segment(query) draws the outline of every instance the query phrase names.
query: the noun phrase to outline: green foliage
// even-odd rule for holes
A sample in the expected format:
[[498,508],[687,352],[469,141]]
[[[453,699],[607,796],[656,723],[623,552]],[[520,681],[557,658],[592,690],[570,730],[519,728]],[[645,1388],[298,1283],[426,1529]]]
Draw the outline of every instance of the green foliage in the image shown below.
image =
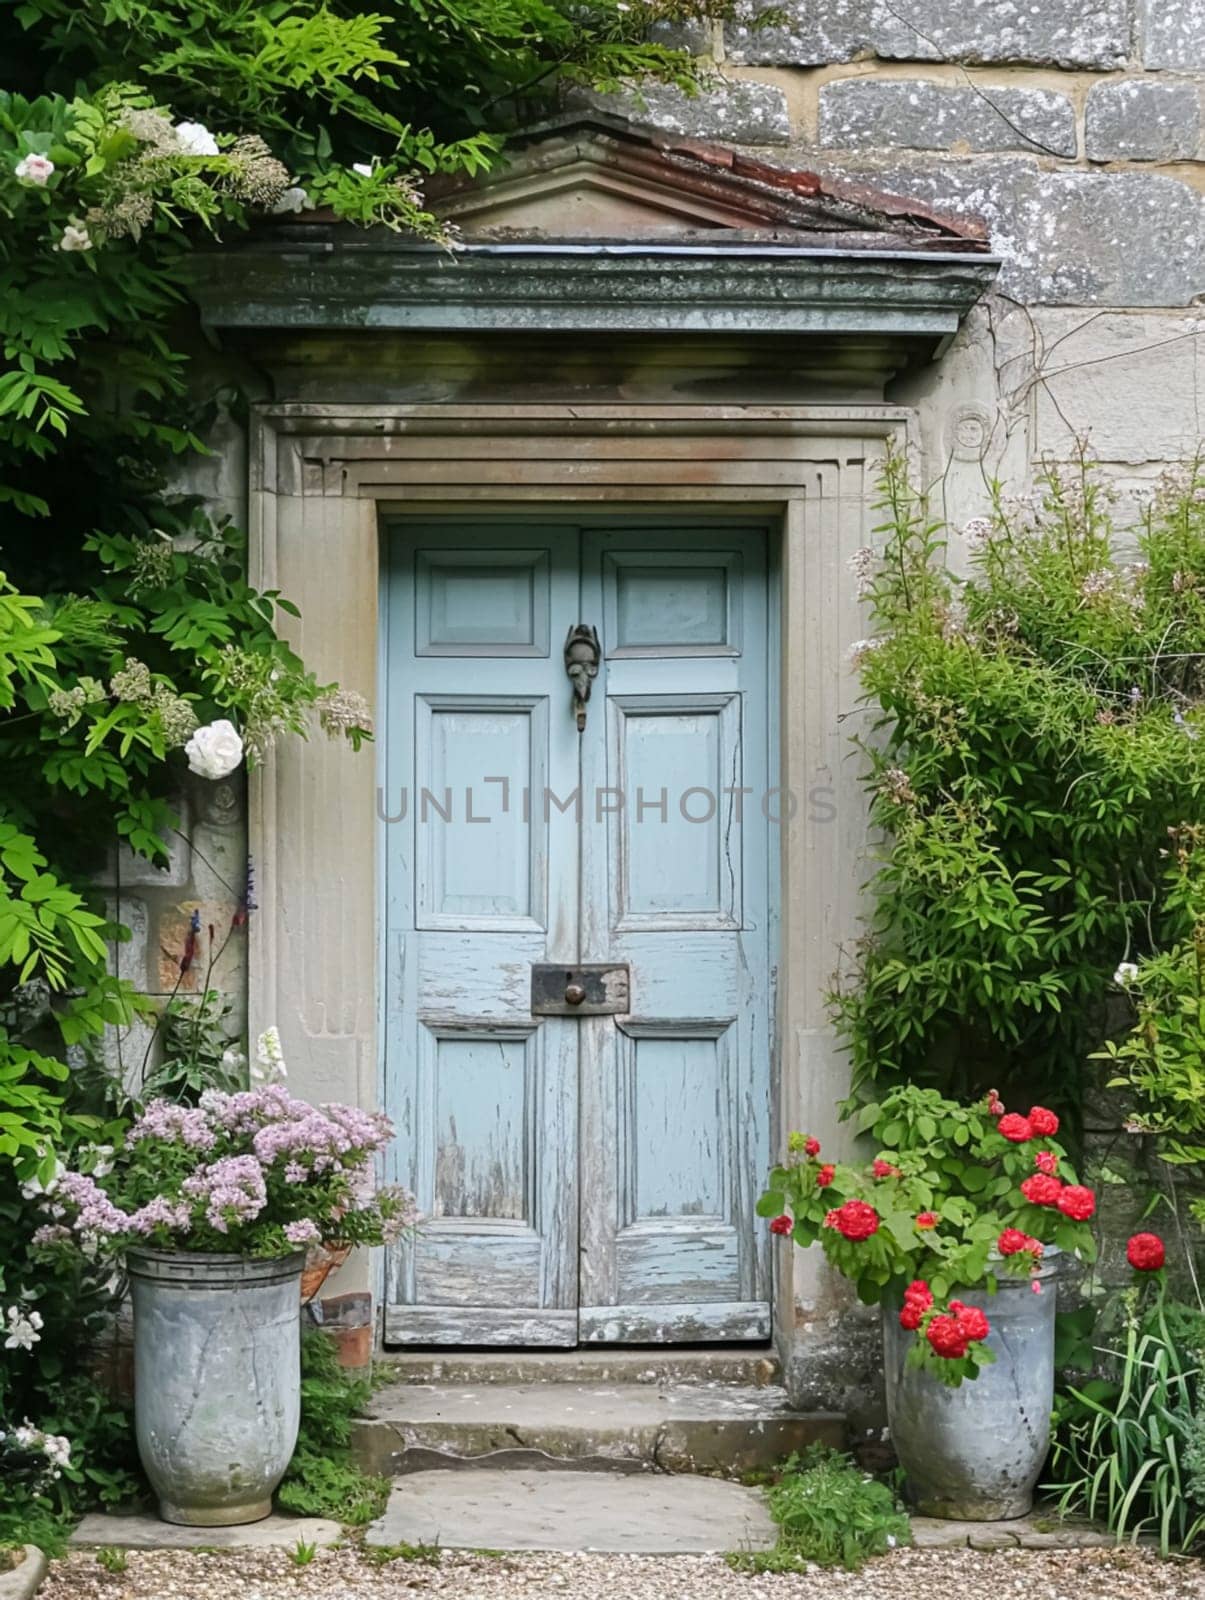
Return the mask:
[[[0,11],[0,468],[4,569],[0,577],[0,1078],[0,1311],[18,1305],[43,1320],[39,1340],[0,1365],[0,1412],[70,1435],[72,1468],[21,1515],[48,1518],[129,1492],[127,1419],[76,1388],[112,1299],[103,1276],[72,1256],[43,1257],[30,1239],[45,1218],[35,1200],[65,1156],[94,1171],[102,1158],[79,1147],[119,1144],[127,1105],[95,1094],[91,1075],[105,1028],[127,1026],[148,1006],[109,971],[109,944],[126,934],[108,922],[95,880],[119,841],[144,860],[164,864],[185,774],[183,747],[199,723],[231,720],[254,763],[279,739],[318,727],[359,747],[370,734],[366,707],[354,690],[319,684],[279,632],[296,607],[249,581],[243,532],[211,517],[180,485],[219,417],[242,418],[245,400],[190,372],[191,353],[204,347],[186,292],[192,246],[309,201],[347,219],[443,237],[421,194],[427,175],[475,173],[496,158],[502,129],[552,103],[560,78],[611,86],[631,71],[689,83],[687,57],[645,39],[648,21],[677,14],[679,0],[632,8],[624,1],[436,0],[365,7],[346,0],[17,0]],[[153,1088],[186,1100],[224,1069],[222,1002],[211,995],[212,962],[195,1004],[174,997],[158,1029],[167,1045]],[[284,1493],[364,1506],[372,1496],[348,1465],[312,1450]],[[236,916],[215,938],[239,937],[251,907],[248,883],[225,885]],[[181,977],[195,965],[205,930],[192,929],[178,957]]]
[[1105,1033],[1111,974],[1126,955],[1160,949],[1188,936],[1183,905],[1166,892],[1164,855],[1169,830],[1200,815],[1205,783],[1202,698],[1205,651],[1205,474],[1195,463],[1159,493],[1137,535],[1137,559],[1119,560],[1108,499],[1086,466],[1070,477],[1048,476],[1037,506],[1009,506],[997,492],[994,514],[968,533],[971,577],[960,581],[945,565],[947,533],[909,486],[900,460],[886,466],[881,552],[864,551],[855,562],[879,637],[855,647],[864,686],[872,821],[886,839],[875,878],[869,932],[847,956],[832,1000],[840,1030],[851,1052],[858,1095],[905,1080],[978,1093],[989,1084],[1035,1086],[1056,1105],[1076,1106],[1083,1062]]
[[1145,1305],[1141,1288],[1126,1294],[1121,1345],[1097,1349],[1106,1373],[1056,1397],[1048,1489],[1057,1496],[1061,1514],[1082,1514],[1103,1521],[1119,1540],[1157,1539],[1162,1553],[1197,1548],[1205,1537],[1205,1422],[1201,1378],[1205,1346],[1205,1319],[1197,1312],[1167,1302],[1165,1285],[1160,1281]]
[[290,1559],[295,1566],[302,1567],[310,1565],[316,1556],[318,1547],[316,1542],[299,1539],[289,1552]]
[[769,1490],[769,1510],[780,1531],[777,1544],[771,1552],[741,1552],[728,1555],[728,1563],[738,1571],[753,1573],[803,1572],[811,1565],[859,1570],[866,1560],[911,1543],[910,1522],[888,1487],[857,1468],[849,1456],[816,1445],[786,1463],[780,1481]]
[[[787,1217],[793,1242],[804,1247],[819,1242],[830,1265],[852,1281],[860,1299],[869,1304],[887,1302],[894,1312],[908,1283],[926,1284],[932,1298],[912,1325],[917,1335],[908,1360],[953,1388],[995,1359],[991,1350],[973,1337],[962,1355],[945,1357],[934,1350],[926,1337],[932,1318],[948,1315],[947,1302],[959,1291],[996,1290],[1000,1274],[1023,1276],[1038,1272],[1043,1246],[1051,1245],[1090,1262],[1096,1247],[1087,1221],[1075,1221],[1052,1204],[1033,1204],[1020,1187],[1038,1171],[1037,1158],[1058,1171],[1056,1188],[1077,1183],[1064,1149],[1053,1137],[1030,1135],[1015,1143],[999,1132],[998,1119],[986,1102],[968,1106],[943,1098],[936,1090],[906,1085],[859,1109],[857,1130],[871,1138],[878,1154],[868,1164],[825,1163],[817,1142],[792,1133],[787,1161],[773,1169],[756,1209],[763,1218]],[[847,1237],[841,1230],[838,1211],[850,1202],[872,1209],[865,1236]],[[1021,1236],[1012,1252],[1000,1255],[998,1245],[1007,1229]]]
[[396,1562],[411,1563],[433,1567],[441,1565],[443,1552],[438,1543],[411,1543],[403,1541],[392,1545],[374,1545],[365,1547],[364,1556],[375,1565],[388,1565]]
[[[1118,970],[1117,979],[1136,1012],[1132,1028],[1124,1038],[1106,1040],[1096,1058],[1107,1060],[1119,1070],[1109,1086],[1131,1090],[1136,1105],[1135,1130],[1155,1135],[1157,1154],[1171,1165],[1205,1164],[1205,826],[1184,824],[1171,833],[1164,903],[1177,912],[1187,933],[1180,940]],[[1191,1208],[1200,1220],[1205,1217],[1205,1201],[1197,1200]]]
[[365,1406],[371,1392],[371,1381],[354,1377],[341,1367],[331,1338],[320,1328],[308,1328],[302,1342],[301,1422],[297,1446],[276,1498],[280,1509],[299,1515],[329,1517],[353,1527],[363,1526],[381,1516],[388,1496],[389,1480],[363,1474],[354,1464],[349,1447],[353,1417]]
[[128,1565],[128,1556],[126,1551],[119,1547],[105,1546],[97,1550],[96,1555],[97,1562],[103,1570],[112,1575],[120,1575],[126,1572]]

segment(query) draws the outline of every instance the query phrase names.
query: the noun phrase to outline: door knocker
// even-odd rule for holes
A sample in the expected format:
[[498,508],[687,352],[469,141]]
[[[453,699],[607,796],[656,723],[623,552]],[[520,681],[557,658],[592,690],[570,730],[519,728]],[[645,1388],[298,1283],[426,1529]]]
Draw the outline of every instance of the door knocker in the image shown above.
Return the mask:
[[596,628],[580,622],[569,629],[564,648],[565,669],[572,685],[577,731],[584,732],[587,717],[586,704],[590,697],[592,681],[598,675],[601,656],[601,647]]

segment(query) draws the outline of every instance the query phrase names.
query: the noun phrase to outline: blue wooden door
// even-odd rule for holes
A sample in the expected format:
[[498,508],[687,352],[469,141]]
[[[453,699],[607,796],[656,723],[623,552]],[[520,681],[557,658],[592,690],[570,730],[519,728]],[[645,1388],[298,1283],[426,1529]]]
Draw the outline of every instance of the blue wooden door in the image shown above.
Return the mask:
[[[390,1341],[437,1344],[571,1344],[763,1338],[769,1335],[768,1256],[752,1207],[767,1156],[770,1067],[769,916],[772,853],[766,542],[760,529],[625,523],[580,527],[455,521],[391,528],[385,617],[383,771],[386,1105],[398,1125],[397,1178],[413,1187],[428,1218],[417,1239],[390,1255],[385,1334]],[[625,963],[631,979],[630,1013],[617,1016],[533,1016],[532,964]],[[584,728],[578,731],[562,654],[565,633],[578,621],[597,627],[603,653]]]

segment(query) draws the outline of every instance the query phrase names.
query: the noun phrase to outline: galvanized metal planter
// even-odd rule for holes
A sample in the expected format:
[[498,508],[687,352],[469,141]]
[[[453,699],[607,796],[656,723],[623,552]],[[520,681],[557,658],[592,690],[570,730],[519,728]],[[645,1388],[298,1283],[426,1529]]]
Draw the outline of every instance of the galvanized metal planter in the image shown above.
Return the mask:
[[1047,1453],[1054,1388],[1054,1323],[1057,1295],[1057,1251],[1049,1250],[1037,1279],[1044,1292],[1034,1295],[1029,1279],[1002,1278],[996,1295],[959,1290],[963,1302],[983,1308],[992,1326],[987,1342],[998,1360],[955,1390],[947,1388],[925,1373],[906,1366],[906,1356],[916,1336],[899,1326],[897,1305],[883,1305],[884,1351],[889,1425],[893,1444],[906,1474],[907,1499],[924,1515],[955,1519],[991,1521],[1023,1516],[1031,1510],[1034,1489]]
[[272,1494],[287,1468],[298,1434],[300,1377],[299,1306],[304,1251],[268,1261],[239,1256],[138,1249],[129,1254],[135,1325],[135,1422],[140,1458],[159,1499],[160,1514],[166,1521],[194,1526],[226,1526],[258,1521],[270,1514]]

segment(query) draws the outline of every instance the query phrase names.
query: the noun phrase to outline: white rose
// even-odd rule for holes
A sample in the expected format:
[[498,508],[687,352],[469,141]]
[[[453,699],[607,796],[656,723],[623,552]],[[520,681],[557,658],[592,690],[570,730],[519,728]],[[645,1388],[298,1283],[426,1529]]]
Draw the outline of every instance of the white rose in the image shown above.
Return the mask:
[[284,190],[272,207],[272,213],[277,215],[291,213],[298,213],[311,207],[311,201],[305,189],[294,185]]
[[1120,963],[1113,976],[1113,982],[1120,987],[1127,987],[1138,979],[1139,970],[1136,964],[1129,962]]
[[86,251],[92,248],[92,242],[86,227],[81,224],[69,224],[64,227],[63,233],[55,248],[61,251],[68,252]]
[[218,146],[214,137],[203,124],[195,122],[183,122],[176,125],[175,130],[177,144],[182,152],[189,155],[204,156],[214,156],[219,154]]
[[48,157],[38,154],[28,154],[15,165],[15,175],[20,181],[43,187],[55,170],[55,165]]
[[199,727],[184,746],[190,770],[196,774],[212,780],[223,779],[236,770],[242,761],[244,750],[243,741],[232,724],[227,719],[219,719],[209,724]]

